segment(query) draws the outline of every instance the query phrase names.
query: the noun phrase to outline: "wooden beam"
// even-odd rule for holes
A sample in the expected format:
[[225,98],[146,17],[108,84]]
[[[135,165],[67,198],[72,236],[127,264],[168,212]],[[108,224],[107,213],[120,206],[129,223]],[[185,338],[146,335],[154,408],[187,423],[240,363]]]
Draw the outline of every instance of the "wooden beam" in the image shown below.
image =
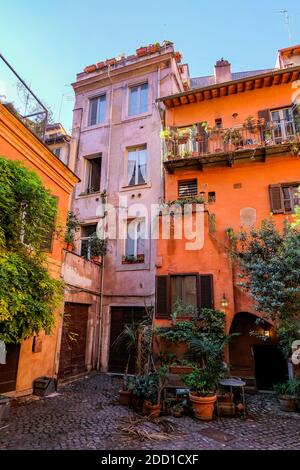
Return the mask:
[[181,99],[180,100],[181,104],[187,104],[189,103],[188,96],[183,96],[179,98]]
[[260,79],[256,79],[254,84],[254,88],[257,89],[262,88],[263,84],[263,80],[261,77]]
[[273,77],[265,77],[263,82],[263,86],[265,87],[269,87],[271,86],[273,81],[272,78]]
[[173,100],[174,106],[180,106],[181,104],[180,99],[178,97],[174,97]]
[[250,91],[253,90],[254,84],[253,80],[249,80],[251,81],[247,81],[245,85],[246,89],[246,91]]
[[236,94],[237,89],[236,84],[232,84],[234,85],[230,85],[229,88],[228,93],[229,95]]
[[228,88],[226,87],[221,87],[220,90],[220,95],[221,97],[229,95],[228,94]]
[[244,92],[245,90],[245,84],[243,81],[242,83],[238,83],[237,86],[237,90],[238,94],[240,92]]
[[196,96],[194,94],[190,94],[189,96],[189,100],[191,104],[192,103],[196,102]]
[[205,90],[204,93],[204,99],[208,99],[208,100],[212,99],[212,95],[211,90]]
[[203,94],[202,92],[198,92],[194,95],[196,95],[196,98],[198,102],[201,101],[203,101],[204,97],[203,98]]
[[220,95],[220,90],[218,87],[217,89],[214,89],[212,90],[212,94],[213,98],[218,98]]
[[290,73],[285,73],[287,74],[283,74],[282,81],[282,83],[288,83],[290,80],[292,74]]

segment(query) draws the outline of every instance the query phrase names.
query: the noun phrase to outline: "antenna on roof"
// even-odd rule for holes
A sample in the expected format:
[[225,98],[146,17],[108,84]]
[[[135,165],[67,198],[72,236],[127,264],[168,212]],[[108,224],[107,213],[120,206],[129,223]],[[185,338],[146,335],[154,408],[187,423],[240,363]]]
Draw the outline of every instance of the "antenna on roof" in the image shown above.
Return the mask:
[[276,12],[279,13],[283,15],[284,20],[284,24],[286,27],[288,34],[289,42],[291,45],[292,41],[292,36],[291,32],[290,23],[291,18],[288,12],[288,10],[284,9],[285,10],[280,10]]

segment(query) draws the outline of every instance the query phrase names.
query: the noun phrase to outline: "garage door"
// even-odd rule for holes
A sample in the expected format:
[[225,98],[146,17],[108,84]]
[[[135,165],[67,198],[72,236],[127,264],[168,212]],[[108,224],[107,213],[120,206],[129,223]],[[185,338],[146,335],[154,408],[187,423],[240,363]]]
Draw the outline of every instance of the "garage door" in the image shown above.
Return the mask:
[[13,391],[16,389],[16,380],[18,367],[19,353],[20,349],[20,345],[8,344],[6,347],[7,354],[6,357],[6,364],[0,364],[0,393],[3,393]]
[[[116,348],[111,346],[123,330],[126,323],[127,324],[138,323],[145,319],[146,314],[145,312],[145,308],[141,307],[111,307],[111,312],[110,344],[109,369],[109,372],[124,373],[129,355],[124,347]],[[134,355],[131,355],[131,359],[129,367],[129,373],[135,373],[135,359]]]
[[62,333],[61,346],[59,365],[59,378],[64,378],[76,375],[86,371],[86,359],[85,361],[87,332],[88,312],[89,306],[87,305],[72,303],[66,303],[64,317]]

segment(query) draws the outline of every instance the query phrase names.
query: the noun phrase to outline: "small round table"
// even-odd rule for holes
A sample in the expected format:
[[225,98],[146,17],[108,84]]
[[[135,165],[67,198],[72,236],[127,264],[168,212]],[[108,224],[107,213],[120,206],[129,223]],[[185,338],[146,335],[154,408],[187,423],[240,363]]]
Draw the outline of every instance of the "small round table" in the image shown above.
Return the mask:
[[230,387],[230,391],[232,394],[232,388],[239,387],[237,388],[241,388],[242,392],[243,410],[244,417],[246,416],[246,412],[245,397],[244,388],[246,384],[247,383],[241,380],[242,379],[231,377],[227,377],[229,378],[222,379],[219,383],[221,386]]

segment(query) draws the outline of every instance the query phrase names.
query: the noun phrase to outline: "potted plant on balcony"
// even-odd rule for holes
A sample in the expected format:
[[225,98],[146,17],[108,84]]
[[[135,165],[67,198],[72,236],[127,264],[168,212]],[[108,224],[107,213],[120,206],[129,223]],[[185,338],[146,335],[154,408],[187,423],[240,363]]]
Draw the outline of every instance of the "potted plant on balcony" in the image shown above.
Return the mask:
[[161,47],[159,42],[157,42],[153,44],[150,44],[148,47],[149,52],[151,53],[155,53],[160,51]]
[[111,66],[115,65],[116,61],[116,58],[110,58],[112,59],[108,59],[106,60],[106,64],[107,66]]
[[276,394],[282,411],[290,412],[295,411],[297,390],[297,386],[300,389],[298,381],[291,380],[281,383],[274,385],[273,389]]
[[223,136],[223,140],[226,145],[231,144],[236,148],[242,145],[243,141],[242,136],[239,130],[240,129],[233,128],[231,128],[226,130]]
[[171,373],[179,375],[186,375],[191,373],[195,364],[189,362],[188,360],[184,359],[179,359],[171,364],[169,367],[170,374]]
[[141,46],[140,48],[136,49],[136,53],[138,57],[144,56],[147,55],[148,51],[147,47]]

